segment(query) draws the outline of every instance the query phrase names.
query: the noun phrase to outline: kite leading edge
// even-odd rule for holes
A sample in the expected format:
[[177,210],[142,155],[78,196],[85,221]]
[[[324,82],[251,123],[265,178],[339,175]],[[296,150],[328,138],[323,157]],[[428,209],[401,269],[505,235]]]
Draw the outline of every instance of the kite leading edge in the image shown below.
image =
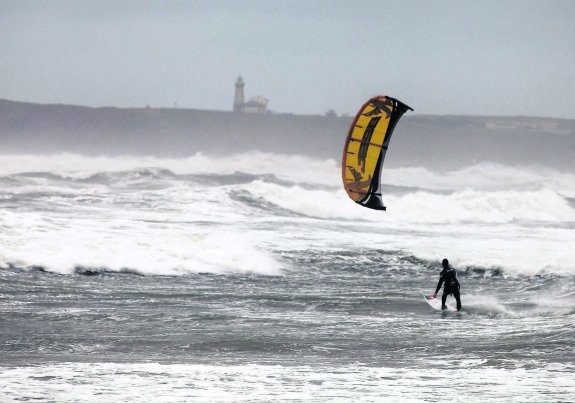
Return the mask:
[[360,109],[350,127],[344,147],[342,165],[342,175],[344,187],[350,198],[356,202],[366,207],[378,210],[386,210],[381,197],[381,172],[384,160],[395,125],[407,110],[414,110],[396,99],[386,96],[378,96],[370,99]]

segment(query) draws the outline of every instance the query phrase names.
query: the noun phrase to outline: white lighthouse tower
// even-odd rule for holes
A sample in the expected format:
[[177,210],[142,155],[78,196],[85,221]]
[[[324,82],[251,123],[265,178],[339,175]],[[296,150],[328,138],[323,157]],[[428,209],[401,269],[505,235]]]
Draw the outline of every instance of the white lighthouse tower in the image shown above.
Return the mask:
[[244,88],[245,84],[243,79],[241,75],[239,75],[237,80],[235,84],[235,90],[234,103],[233,108],[234,112],[242,112],[243,107],[244,103]]

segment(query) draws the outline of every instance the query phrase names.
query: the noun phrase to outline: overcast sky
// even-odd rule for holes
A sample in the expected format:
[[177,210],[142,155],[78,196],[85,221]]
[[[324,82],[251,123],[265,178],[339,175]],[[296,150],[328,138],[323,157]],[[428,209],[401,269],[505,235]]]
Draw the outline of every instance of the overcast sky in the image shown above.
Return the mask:
[[240,73],[246,82],[246,97],[260,95],[269,99],[269,109],[278,112],[321,114],[332,108],[339,113],[353,114],[368,97],[380,94],[391,95],[410,105],[420,114],[529,115],[575,118],[575,1],[367,1],[215,1],[159,1],[128,0],[58,1],[0,0],[0,98],[34,102],[129,107],[149,106],[231,110],[235,80]]

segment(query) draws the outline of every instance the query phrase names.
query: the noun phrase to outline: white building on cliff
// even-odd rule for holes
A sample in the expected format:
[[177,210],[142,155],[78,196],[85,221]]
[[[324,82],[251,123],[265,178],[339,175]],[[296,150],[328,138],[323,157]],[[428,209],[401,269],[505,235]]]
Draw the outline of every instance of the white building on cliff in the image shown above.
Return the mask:
[[266,113],[267,109],[268,99],[261,96],[255,96],[250,98],[248,102],[244,102],[244,89],[245,83],[243,79],[240,74],[235,84],[235,91],[233,108],[234,112],[245,113]]

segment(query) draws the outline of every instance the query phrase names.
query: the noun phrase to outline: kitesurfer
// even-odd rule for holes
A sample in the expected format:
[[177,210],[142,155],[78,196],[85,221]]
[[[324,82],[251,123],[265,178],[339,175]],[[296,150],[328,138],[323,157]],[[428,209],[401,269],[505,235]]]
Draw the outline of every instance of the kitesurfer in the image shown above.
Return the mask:
[[442,297],[442,310],[447,309],[446,305],[446,300],[448,295],[453,295],[456,300],[457,306],[457,311],[461,311],[460,288],[460,284],[457,278],[457,274],[455,269],[449,265],[448,259],[443,259],[442,262],[443,269],[440,274],[440,278],[433,296],[435,298],[440,289],[443,283],[444,289]]

